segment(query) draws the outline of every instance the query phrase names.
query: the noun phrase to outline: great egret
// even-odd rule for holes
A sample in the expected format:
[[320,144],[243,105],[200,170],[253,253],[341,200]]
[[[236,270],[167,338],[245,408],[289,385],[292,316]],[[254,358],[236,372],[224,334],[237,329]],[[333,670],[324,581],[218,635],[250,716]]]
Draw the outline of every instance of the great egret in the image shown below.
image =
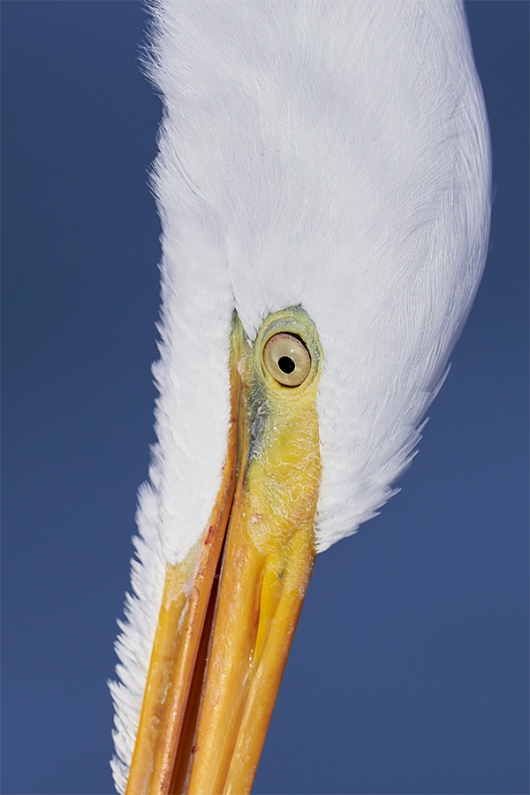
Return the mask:
[[423,415],[445,376],[448,356],[467,316],[483,268],[488,234],[490,167],[487,125],[461,2],[233,2],[154,2],[149,71],[166,104],[154,181],[163,226],[162,293],[160,360],[153,370],[160,393],[156,410],[157,436],[149,482],[141,488],[132,590],[117,646],[119,683],[110,685],[116,708],[114,776],[118,792],[249,792],[316,552],[351,534],[393,495],[392,485],[412,459]]

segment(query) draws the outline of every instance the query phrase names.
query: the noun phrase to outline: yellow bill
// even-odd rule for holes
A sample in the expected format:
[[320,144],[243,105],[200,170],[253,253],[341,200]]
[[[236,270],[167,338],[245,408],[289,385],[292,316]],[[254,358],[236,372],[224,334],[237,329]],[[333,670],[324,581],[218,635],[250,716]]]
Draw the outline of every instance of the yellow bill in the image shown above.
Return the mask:
[[165,586],[127,789],[128,795],[165,795],[169,793],[241,795],[250,791],[314,561],[314,523],[321,473],[316,396],[322,356],[314,324],[301,308],[289,308],[267,318],[254,343],[247,341],[237,315],[234,320],[231,357],[232,410],[226,463],[219,495],[203,537],[182,563],[167,567]]

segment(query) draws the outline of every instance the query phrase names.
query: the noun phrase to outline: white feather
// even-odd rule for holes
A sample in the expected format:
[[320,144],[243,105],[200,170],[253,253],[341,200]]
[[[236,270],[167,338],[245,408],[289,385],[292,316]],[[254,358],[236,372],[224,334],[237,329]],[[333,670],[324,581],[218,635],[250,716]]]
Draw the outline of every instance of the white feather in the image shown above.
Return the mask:
[[117,642],[119,683],[111,686],[116,708],[114,776],[118,791],[123,792],[133,748],[162,591],[165,562],[181,560],[204,530],[220,484],[229,415],[228,344],[232,312],[235,307],[251,339],[269,313],[302,303],[318,328],[325,358],[318,401],[323,473],[318,509],[317,540],[319,552],[357,529],[393,494],[392,485],[410,462],[421,431],[418,426],[445,373],[449,355],[467,315],[482,273],[488,236],[490,167],[487,124],[461,2],[372,0],[344,2],[216,0],[158,1],[153,4],[153,38],[149,74],[163,96],[165,110],[154,182],[162,224],[162,296],[160,358],[153,371],[160,394],[156,409],[157,438],[148,484],[139,493],[137,556],[122,634]]

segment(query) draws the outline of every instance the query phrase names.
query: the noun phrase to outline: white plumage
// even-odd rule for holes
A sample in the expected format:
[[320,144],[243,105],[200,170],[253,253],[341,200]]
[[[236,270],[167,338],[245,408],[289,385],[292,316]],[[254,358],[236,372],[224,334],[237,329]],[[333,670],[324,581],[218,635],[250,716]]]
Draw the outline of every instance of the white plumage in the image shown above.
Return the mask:
[[476,77],[463,10],[459,2],[328,1],[218,2],[160,0],[154,4],[149,74],[163,96],[165,109],[154,181],[163,230],[160,361],[153,368],[160,393],[156,410],[157,437],[148,483],[140,490],[137,549],[132,576],[133,597],[127,599],[126,622],[117,645],[120,683],[111,685],[116,711],[114,777],[122,793],[132,753],[163,584],[165,562],[180,561],[203,532],[219,488],[229,417],[229,332],[234,308],[251,339],[269,313],[301,303],[317,326],[325,357],[318,401],[323,472],[316,533],[319,552],[353,532],[393,495],[392,485],[410,461],[419,437],[419,424],[445,373],[448,357],[468,313],[483,269],[488,233],[490,169],[487,125],[481,91]]

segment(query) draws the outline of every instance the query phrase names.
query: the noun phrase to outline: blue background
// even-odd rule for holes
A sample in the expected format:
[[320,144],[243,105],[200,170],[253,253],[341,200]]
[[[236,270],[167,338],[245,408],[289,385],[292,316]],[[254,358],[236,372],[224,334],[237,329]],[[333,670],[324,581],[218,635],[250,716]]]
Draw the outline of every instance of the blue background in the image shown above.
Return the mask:
[[[105,682],[113,674],[115,625],[128,586],[136,491],[147,470],[154,396],[149,366],[156,357],[154,325],[158,309],[158,221],[145,176],[153,157],[161,105],[137,67],[146,16],[139,2],[2,2],[3,305],[3,793],[110,793],[111,705]],[[528,8],[525,2],[475,2],[467,5],[472,37],[491,122],[495,196],[489,261],[473,313],[454,354],[451,375],[431,410],[418,458],[401,482],[403,490],[374,521],[318,559],[255,784],[255,793],[527,793],[527,780],[527,400]]]

